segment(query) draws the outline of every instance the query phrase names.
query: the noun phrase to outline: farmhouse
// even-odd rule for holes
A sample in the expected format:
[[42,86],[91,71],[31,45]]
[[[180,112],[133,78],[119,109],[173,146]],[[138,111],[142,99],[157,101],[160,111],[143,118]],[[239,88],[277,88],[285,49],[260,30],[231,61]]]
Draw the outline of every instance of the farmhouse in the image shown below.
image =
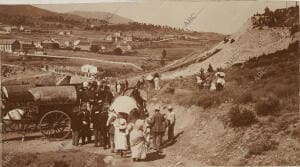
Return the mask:
[[89,41],[78,41],[80,42],[76,45],[75,45],[74,49],[76,50],[76,49],[84,51],[90,51],[91,45]]
[[32,50],[36,48],[33,41],[32,42],[28,41],[20,41],[21,46],[21,50],[26,52],[30,50]]
[[122,39],[127,42],[132,42],[133,40],[133,36],[126,36]]
[[59,43],[51,40],[45,40],[43,41],[42,41],[41,45],[42,45],[44,49],[58,49],[59,47]]
[[0,51],[11,53],[16,52],[14,51],[19,51],[20,49],[20,42],[18,40],[10,39],[2,39],[4,40],[0,40]]
[[0,34],[7,34],[11,32],[11,27],[10,26],[6,26],[0,25]]
[[116,45],[116,48],[120,48],[122,51],[122,53],[125,53],[131,51],[132,49],[131,45],[130,45],[126,43],[120,43]]
[[112,46],[113,42],[104,40],[97,40],[99,41],[94,41],[91,43],[91,47],[90,50],[94,52],[98,52],[98,51],[102,52],[107,50],[112,49],[113,45]]
[[97,71],[97,67],[92,65],[87,64],[82,66],[81,67],[81,72],[93,74],[95,74],[99,71]]

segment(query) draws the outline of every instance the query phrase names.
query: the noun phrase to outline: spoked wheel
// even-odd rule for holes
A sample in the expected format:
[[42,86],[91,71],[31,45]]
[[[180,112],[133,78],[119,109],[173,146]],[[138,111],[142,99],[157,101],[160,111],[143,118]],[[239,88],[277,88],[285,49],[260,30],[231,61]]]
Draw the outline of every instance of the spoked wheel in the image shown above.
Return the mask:
[[46,113],[41,119],[40,122],[40,128],[41,132],[46,138],[60,140],[67,138],[70,135],[71,131],[71,119],[69,115],[64,112],[56,110]]

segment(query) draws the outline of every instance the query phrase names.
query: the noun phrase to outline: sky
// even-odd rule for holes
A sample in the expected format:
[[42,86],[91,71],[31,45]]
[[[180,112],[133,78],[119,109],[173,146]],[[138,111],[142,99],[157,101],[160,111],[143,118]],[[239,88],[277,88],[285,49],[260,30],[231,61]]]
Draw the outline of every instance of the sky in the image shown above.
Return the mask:
[[[230,34],[235,32],[255,13],[262,12],[267,5],[271,9],[284,8],[286,5],[286,1],[216,1],[189,1],[175,0],[177,1],[164,0],[142,1],[140,0],[128,2],[113,0],[114,2],[105,0],[105,2],[98,3],[62,4],[35,4],[34,6],[61,13],[75,11],[100,11],[116,13],[121,16],[126,17],[138,22],[166,25],[179,28],[187,28],[191,30],[209,32],[215,32],[225,34]],[[295,2],[289,1],[287,5],[295,5]]]

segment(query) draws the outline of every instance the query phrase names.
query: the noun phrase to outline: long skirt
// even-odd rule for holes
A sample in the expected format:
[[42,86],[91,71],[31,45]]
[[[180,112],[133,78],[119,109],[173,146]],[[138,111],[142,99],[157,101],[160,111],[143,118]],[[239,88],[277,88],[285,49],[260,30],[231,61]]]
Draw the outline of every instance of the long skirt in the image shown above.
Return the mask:
[[127,150],[127,141],[126,132],[123,132],[118,129],[116,129],[115,132],[114,141],[115,145],[115,149],[118,150]]
[[143,133],[138,132],[137,133],[134,129],[130,135],[130,139],[131,149],[132,158],[143,159],[147,158],[146,157],[146,155],[147,149],[145,139],[142,134]]

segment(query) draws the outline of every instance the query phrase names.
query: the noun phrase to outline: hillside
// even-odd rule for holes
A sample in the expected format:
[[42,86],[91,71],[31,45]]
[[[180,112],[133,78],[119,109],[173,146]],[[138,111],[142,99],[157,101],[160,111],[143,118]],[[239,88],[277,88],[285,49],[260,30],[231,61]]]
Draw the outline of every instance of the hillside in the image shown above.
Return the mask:
[[0,14],[3,15],[7,15],[9,16],[16,15],[28,17],[33,17],[57,15],[57,13],[53,12],[43,9],[29,5],[0,5]]
[[[38,27],[53,27],[51,28],[58,27],[60,28],[67,27],[69,28],[75,26],[81,27],[79,26],[85,26],[87,21],[87,19],[83,17],[72,14],[66,14],[53,12],[43,9],[30,5],[0,5],[0,22],[5,24],[14,25],[28,25]],[[101,20],[95,19],[90,22],[91,23],[101,23]]]
[[177,62],[167,67],[170,69],[165,69],[165,71],[171,70],[177,67],[181,67],[185,63],[190,65],[165,74],[163,78],[173,78],[181,76],[189,76],[199,72],[200,68],[207,69],[210,63],[215,68],[225,68],[229,67],[234,64],[241,63],[245,62],[251,58],[260,56],[264,54],[268,54],[273,53],[279,50],[286,49],[293,40],[290,34],[289,28],[268,28],[261,30],[251,28],[251,23],[249,20],[245,25],[240,31],[234,34],[229,37],[229,41],[225,43],[224,41],[221,42],[216,46],[210,50],[199,55],[193,55],[190,57]]
[[[298,61],[297,48],[299,43],[297,42],[292,44],[286,49],[262,56],[258,58],[253,58],[249,61],[245,62],[244,66],[233,66],[225,70],[226,76],[226,85],[224,90],[219,92],[212,92],[206,89],[199,90],[196,85],[194,77],[181,78],[163,81],[162,88],[158,93],[152,92],[149,103],[152,108],[158,104],[162,106],[172,105],[175,109],[178,120],[176,120],[177,133],[182,133],[177,139],[176,143],[165,151],[168,157],[175,158],[174,164],[180,162],[186,166],[193,166],[193,164],[210,165],[236,165],[240,166],[245,165],[299,165],[300,145],[299,125],[298,86]],[[262,75],[258,77],[260,71]]]
[[[277,51],[285,49],[289,46],[289,44],[299,39],[295,33],[300,28],[296,26],[299,25],[299,7],[291,7],[282,11],[292,16],[286,17],[279,17],[282,19],[276,22],[278,23],[273,23],[272,26],[262,25],[258,27],[255,19],[249,18],[239,31],[226,38],[221,42],[211,49],[203,53],[195,53],[174,62],[159,70],[165,72],[162,76],[165,79],[170,79],[182,76],[189,76],[199,72],[200,68],[207,69],[210,63],[215,68],[226,68],[236,64],[241,64],[254,57],[258,57],[267,54],[274,53]],[[282,22],[287,22],[287,25],[283,26]],[[262,15],[261,17],[265,18],[266,16]],[[277,16],[275,15],[271,17]]]
[[74,12],[69,12],[69,14],[77,15],[82,17],[87,18],[95,19],[104,20],[108,21],[108,23],[113,24],[126,24],[130,22],[133,22],[133,20],[120,16],[119,15],[108,12],[97,12],[79,11],[72,11]]

